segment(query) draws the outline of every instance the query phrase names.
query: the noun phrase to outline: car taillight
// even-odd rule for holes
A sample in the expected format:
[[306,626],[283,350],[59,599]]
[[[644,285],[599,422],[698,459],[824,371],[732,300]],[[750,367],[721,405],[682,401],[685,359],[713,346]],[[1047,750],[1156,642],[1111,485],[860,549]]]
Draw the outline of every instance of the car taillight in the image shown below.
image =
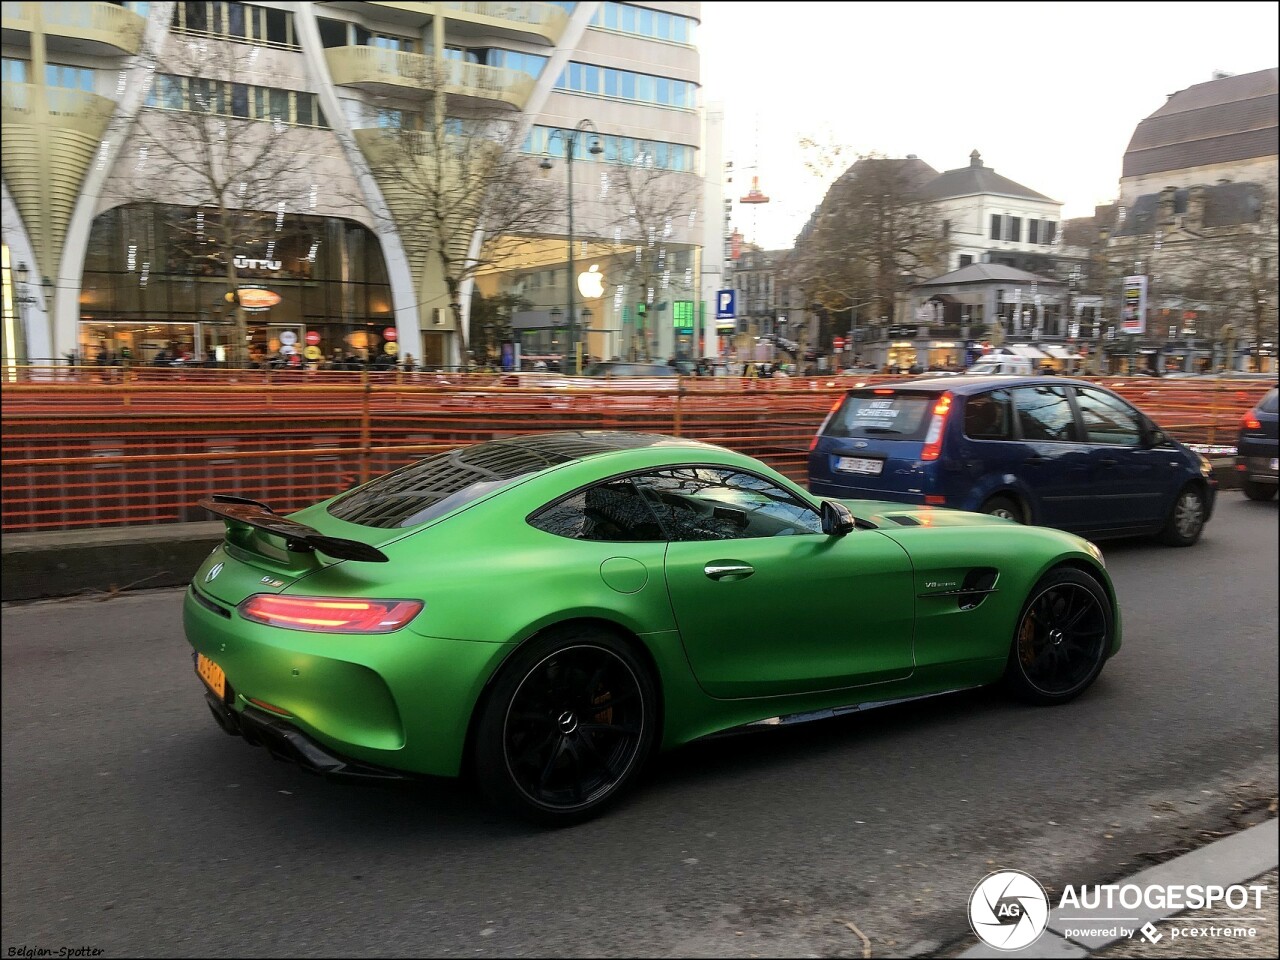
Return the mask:
[[1261,422],[1254,416],[1252,411],[1249,412],[1245,414],[1242,420],[1242,428],[1250,430],[1256,430],[1261,428]]
[[946,422],[952,403],[952,394],[947,392],[940,397],[933,409],[933,417],[927,433],[921,459],[926,461],[938,459],[941,453],[943,434]]
[[814,434],[809,447],[809,452],[812,452],[816,447],[819,439],[825,432],[827,425],[836,412],[844,401],[845,397],[839,397],[833,404],[817,432]]
[[369,600],[353,598],[294,597],[260,593],[250,597],[240,604],[239,613],[246,619],[281,628],[328,633],[359,634],[375,634],[392,632],[406,625],[422,610],[424,603],[416,600]]

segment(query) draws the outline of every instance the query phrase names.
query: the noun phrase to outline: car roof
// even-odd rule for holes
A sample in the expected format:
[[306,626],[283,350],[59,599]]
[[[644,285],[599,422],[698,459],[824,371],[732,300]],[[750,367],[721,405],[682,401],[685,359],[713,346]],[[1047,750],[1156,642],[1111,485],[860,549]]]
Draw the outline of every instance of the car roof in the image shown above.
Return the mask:
[[996,375],[960,375],[944,377],[927,377],[889,381],[872,385],[850,388],[849,392],[887,388],[931,392],[949,391],[954,394],[966,396],[982,392],[995,387],[1011,387],[1025,385],[1040,385],[1073,384],[1089,386],[1089,382],[1056,375],[1030,375],[1026,376]]

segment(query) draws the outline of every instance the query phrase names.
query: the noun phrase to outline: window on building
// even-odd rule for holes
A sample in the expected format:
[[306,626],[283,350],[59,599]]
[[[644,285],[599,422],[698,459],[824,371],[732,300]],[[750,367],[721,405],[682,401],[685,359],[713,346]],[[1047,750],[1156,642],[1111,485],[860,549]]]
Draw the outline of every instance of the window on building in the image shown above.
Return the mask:
[[94,92],[94,71],[88,68],[48,63],[45,69],[45,82],[47,86],[81,90],[87,92]]
[[275,44],[296,49],[298,44],[291,12],[238,2],[225,2],[221,0],[191,0],[176,4],[172,24],[175,31],[213,35],[246,42]]
[[604,2],[600,7],[591,23],[592,27],[618,31],[671,42],[686,44],[693,44],[697,21],[677,14],[657,11],[622,3]]
[[1021,217],[1006,217],[1007,234],[1005,239],[1015,242],[1021,242]]
[[959,257],[959,268],[967,267],[973,263],[973,259],[972,255],[962,254]]
[[990,239],[995,240],[1002,240],[1002,216],[998,214],[991,214]]
[[3,58],[0,79],[6,84],[14,83],[19,84],[27,83],[27,62],[22,60]]
[[191,78],[157,74],[146,102],[147,107],[177,110],[192,110],[247,119],[275,121],[297,126],[327,127],[316,95],[308,92],[267,88],[253,85],[224,83],[206,78]]
[[696,103],[697,85],[684,81],[570,62],[556,83],[557,89],[588,94],[614,96],[624,99],[692,110]]
[[951,233],[951,220],[943,220],[942,225],[942,234],[944,238],[949,237]]
[[1053,244],[1056,234],[1056,222],[1045,220],[1043,223],[1041,234],[1042,238],[1042,243],[1047,244]]
[[323,48],[339,47],[348,45],[348,22],[323,17],[316,17]]
[[1028,242],[1031,244],[1039,244],[1039,229],[1040,221],[1033,219],[1028,219]]

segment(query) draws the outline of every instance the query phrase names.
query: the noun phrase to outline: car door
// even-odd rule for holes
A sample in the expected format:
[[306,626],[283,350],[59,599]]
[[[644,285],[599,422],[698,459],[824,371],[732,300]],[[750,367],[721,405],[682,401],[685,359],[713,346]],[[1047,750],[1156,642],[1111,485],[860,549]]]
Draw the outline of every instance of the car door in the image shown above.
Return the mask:
[[1016,387],[1011,390],[1015,406],[1016,438],[1006,459],[1008,470],[1016,477],[1033,502],[1033,523],[1073,530],[1086,530],[1096,522],[1090,504],[1089,475],[1090,461],[1088,444],[1081,442],[1074,408],[1064,386],[1041,383]]
[[873,531],[856,531],[840,539],[822,534],[819,514],[810,503],[764,477],[736,469],[709,466],[672,468],[635,477],[669,534],[665,569],[669,596],[690,664],[701,686],[715,698],[746,698],[833,690],[906,678],[913,670],[914,599],[911,561],[901,546]]
[[1090,446],[1089,482],[1092,490],[1093,507],[1099,523],[1115,530],[1150,526],[1160,519],[1173,492],[1169,487],[1182,479],[1170,470],[1170,452],[1143,446],[1143,417],[1138,410],[1118,397],[1094,387],[1074,386],[1075,398],[1086,440]]

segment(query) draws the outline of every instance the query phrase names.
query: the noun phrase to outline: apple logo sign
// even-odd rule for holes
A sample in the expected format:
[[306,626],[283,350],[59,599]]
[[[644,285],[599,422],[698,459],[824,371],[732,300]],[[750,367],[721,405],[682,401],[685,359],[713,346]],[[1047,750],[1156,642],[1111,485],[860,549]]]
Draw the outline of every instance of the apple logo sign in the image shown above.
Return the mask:
[[598,299],[604,294],[604,277],[599,271],[599,264],[593,264],[588,270],[579,274],[577,280],[578,289],[583,298]]

